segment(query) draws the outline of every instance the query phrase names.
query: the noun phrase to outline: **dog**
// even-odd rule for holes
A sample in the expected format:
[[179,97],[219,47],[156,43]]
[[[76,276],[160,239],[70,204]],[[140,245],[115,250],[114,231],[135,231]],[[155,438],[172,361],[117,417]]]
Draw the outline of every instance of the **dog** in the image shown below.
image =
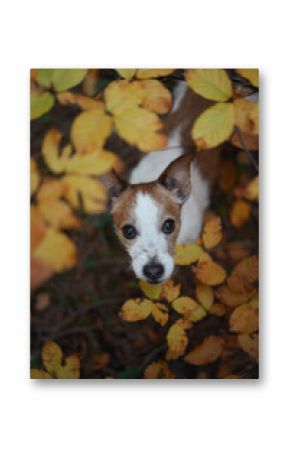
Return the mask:
[[[131,257],[131,264],[136,277],[152,284],[159,284],[165,282],[172,275],[174,268],[174,250],[176,244],[184,244],[194,242],[200,234],[204,214],[209,202],[209,183],[203,175],[193,157],[193,152],[185,153],[181,143],[181,130],[179,125],[169,136],[167,147],[160,151],[155,151],[146,155],[132,171],[128,182],[120,178],[117,174],[113,173],[107,185],[110,201],[110,207],[116,233],[122,243]],[[177,110],[185,93],[183,87],[177,89],[173,113]]]

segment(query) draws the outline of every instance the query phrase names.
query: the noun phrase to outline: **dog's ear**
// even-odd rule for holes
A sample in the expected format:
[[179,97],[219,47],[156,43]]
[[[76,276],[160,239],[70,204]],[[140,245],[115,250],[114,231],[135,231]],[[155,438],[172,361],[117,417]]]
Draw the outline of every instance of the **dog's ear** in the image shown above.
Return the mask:
[[108,209],[111,210],[114,204],[114,203],[121,194],[122,192],[126,190],[129,186],[128,182],[120,177],[113,169],[109,174],[103,177],[103,179],[102,179],[106,189],[108,197]]
[[179,203],[184,203],[190,194],[191,187],[190,164],[193,158],[191,154],[187,154],[181,156],[175,160],[171,162],[158,178],[158,182],[168,190],[174,194]]

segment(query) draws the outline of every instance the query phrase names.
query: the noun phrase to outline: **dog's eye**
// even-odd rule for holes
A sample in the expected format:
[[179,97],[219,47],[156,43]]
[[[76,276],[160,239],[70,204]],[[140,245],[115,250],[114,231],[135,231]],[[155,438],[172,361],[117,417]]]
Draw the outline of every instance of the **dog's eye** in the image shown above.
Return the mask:
[[173,219],[169,219],[165,220],[162,226],[162,231],[167,234],[172,233],[174,231],[175,227],[175,223]]
[[128,239],[134,239],[136,236],[137,232],[133,225],[126,225],[122,228],[122,232],[125,238]]

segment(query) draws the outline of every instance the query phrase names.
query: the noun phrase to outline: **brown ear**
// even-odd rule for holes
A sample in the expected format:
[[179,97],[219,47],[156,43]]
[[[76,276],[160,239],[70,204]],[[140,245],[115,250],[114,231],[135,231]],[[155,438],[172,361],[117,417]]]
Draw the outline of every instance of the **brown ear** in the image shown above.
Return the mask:
[[124,190],[126,190],[129,185],[126,180],[122,179],[113,169],[109,174],[103,177],[103,182],[106,188],[106,189],[108,196],[108,206],[109,210],[111,210],[115,201],[121,194]]
[[194,158],[190,153],[182,156],[171,162],[168,166],[163,172],[158,179],[158,182],[168,190],[174,194],[180,204],[184,203],[190,194],[191,188],[190,164]]

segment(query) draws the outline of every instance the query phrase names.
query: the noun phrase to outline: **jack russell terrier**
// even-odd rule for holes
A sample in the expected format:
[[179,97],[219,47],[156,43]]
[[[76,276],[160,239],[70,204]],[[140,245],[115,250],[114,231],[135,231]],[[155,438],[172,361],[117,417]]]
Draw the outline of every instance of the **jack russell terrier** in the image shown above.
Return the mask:
[[[131,257],[133,270],[137,277],[153,284],[163,283],[170,277],[174,269],[174,249],[176,243],[181,244],[194,242],[200,234],[204,212],[208,205],[209,199],[209,182],[204,178],[193,157],[193,153],[184,153],[181,143],[180,125],[169,137],[168,144],[164,150],[152,152],[145,156],[132,171],[128,182],[124,181],[114,172],[107,183],[111,206],[111,212],[116,232],[119,238]],[[184,82],[180,82],[181,86],[177,88],[177,96],[172,112],[176,111],[185,93]]]

